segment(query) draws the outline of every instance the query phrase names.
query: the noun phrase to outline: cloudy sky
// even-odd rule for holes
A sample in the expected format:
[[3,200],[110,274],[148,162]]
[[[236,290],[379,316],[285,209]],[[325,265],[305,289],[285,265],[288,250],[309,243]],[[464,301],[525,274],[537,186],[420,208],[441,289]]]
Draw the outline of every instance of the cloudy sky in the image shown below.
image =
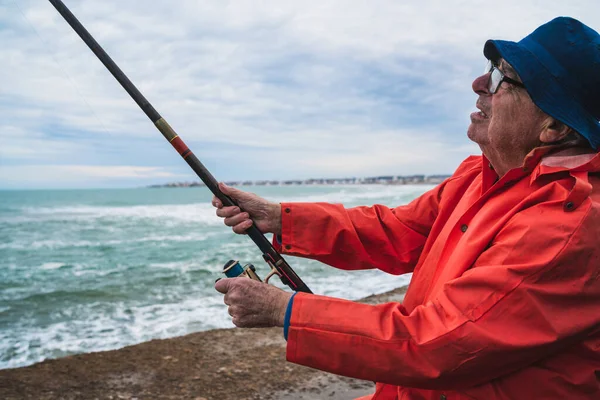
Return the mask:
[[[463,158],[480,150],[465,137],[476,99],[470,84],[484,69],[482,46],[487,38],[519,39],[541,24],[559,15],[570,15],[600,30],[600,4],[599,0],[513,0],[491,1],[461,0],[330,0],[211,0],[63,0],[218,180],[296,179],[394,174],[449,174]],[[155,183],[198,180],[193,173],[126,93],[46,0],[0,0],[0,189],[43,188],[135,187]]]

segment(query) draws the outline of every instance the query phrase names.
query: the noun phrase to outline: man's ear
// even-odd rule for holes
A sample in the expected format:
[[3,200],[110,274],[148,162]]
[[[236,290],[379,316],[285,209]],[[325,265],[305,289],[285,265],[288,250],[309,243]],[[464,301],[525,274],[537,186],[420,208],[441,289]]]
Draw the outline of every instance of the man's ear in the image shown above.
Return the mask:
[[572,130],[570,127],[552,117],[549,116],[542,125],[542,130],[540,134],[540,141],[545,144],[549,144],[557,142],[567,137]]

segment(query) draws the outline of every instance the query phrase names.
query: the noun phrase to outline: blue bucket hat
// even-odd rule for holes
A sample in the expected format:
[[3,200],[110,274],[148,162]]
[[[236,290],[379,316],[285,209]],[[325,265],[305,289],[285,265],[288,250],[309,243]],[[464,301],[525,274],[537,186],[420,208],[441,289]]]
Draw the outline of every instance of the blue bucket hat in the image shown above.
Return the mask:
[[519,75],[532,100],[541,110],[575,130],[588,140],[594,149],[600,149],[600,34],[577,20],[567,17],[558,17],[538,28],[519,42],[496,40],[488,40],[484,47],[484,55],[493,62],[503,57]]

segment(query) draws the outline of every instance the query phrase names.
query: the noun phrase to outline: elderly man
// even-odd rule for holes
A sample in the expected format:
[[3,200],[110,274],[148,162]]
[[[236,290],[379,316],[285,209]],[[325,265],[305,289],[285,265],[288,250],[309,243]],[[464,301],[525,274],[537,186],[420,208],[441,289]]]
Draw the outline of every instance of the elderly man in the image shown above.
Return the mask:
[[479,111],[472,114],[467,136],[479,145],[484,154],[467,158],[449,179],[404,207],[388,208],[380,205],[347,209],[335,204],[271,203],[252,194],[221,185],[223,192],[238,200],[243,211],[236,207],[225,207],[215,198],[216,213],[238,234],[255,222],[261,231],[277,234],[277,245],[288,254],[312,258],[342,269],[376,268],[394,275],[414,272],[403,303],[371,305],[304,293],[291,294],[246,278],[224,279],[217,283],[237,327],[284,326],[289,361],[339,374],[377,382],[374,399],[600,399],[600,173],[600,37],[598,33],[574,19],[561,17],[548,22],[517,43],[492,39],[485,44],[484,54],[489,61],[485,74],[473,81]]

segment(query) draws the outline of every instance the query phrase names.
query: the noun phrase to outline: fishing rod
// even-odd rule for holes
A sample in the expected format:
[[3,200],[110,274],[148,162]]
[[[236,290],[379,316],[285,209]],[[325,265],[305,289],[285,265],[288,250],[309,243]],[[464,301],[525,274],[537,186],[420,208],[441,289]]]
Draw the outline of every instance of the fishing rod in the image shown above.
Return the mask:
[[[49,1],[104,65],[144,112],[162,134],[216,197],[220,199],[225,206],[239,206],[234,200],[220,191],[218,187],[218,183],[212,175],[187,146],[166,121],[128,78],[61,0],[49,0]],[[295,291],[311,293],[311,291],[257,227],[253,224],[246,232],[263,253],[263,258],[272,269],[265,279],[265,283],[274,275],[278,275],[282,282]],[[254,272],[254,268],[251,264],[241,267],[236,261],[230,260],[224,267],[225,274],[230,277],[243,275],[256,280],[261,280]]]

